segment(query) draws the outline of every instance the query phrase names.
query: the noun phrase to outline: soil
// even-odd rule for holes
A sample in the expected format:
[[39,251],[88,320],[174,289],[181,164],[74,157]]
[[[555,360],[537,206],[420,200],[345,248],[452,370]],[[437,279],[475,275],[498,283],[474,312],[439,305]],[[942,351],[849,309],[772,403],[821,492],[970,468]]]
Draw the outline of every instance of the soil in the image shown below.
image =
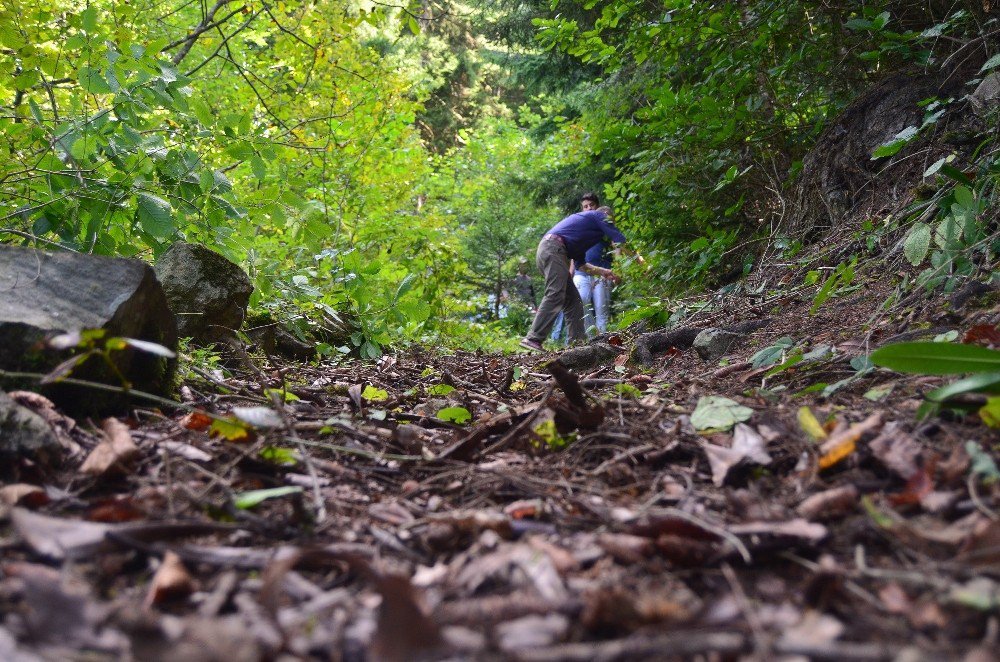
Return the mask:
[[[830,247],[793,263],[771,263],[728,293],[690,301],[686,327],[719,326],[772,317],[772,321],[734,346],[721,363],[705,364],[691,349],[661,352],[650,369],[620,361],[577,374],[549,364],[557,355],[503,355],[411,349],[373,362],[294,364],[261,358],[256,371],[194,375],[181,389],[184,407],[135,409],[124,440],[115,424],[61,420],[68,450],[62,467],[22,465],[20,481],[45,490],[3,488],[8,510],[0,591],[0,657],[6,659],[363,660],[462,659],[595,660],[656,659],[995,660],[1000,598],[1000,487],[972,467],[995,455],[997,434],[974,413],[947,411],[920,423],[915,416],[925,393],[948,379],[852,368],[850,360],[893,338],[996,328],[998,313],[980,298],[956,310],[943,295],[892,294],[908,267],[900,256],[862,261],[856,280],[810,314],[818,284],[803,285],[807,271],[836,264],[847,246]],[[753,411],[735,430],[697,431],[691,418],[704,396],[723,396]],[[807,351],[828,345],[827,359],[795,365],[775,374],[751,364],[754,355],[785,336]],[[228,417],[233,409],[256,426],[218,425],[193,411]],[[851,380],[826,396],[817,385]],[[610,340],[628,349],[633,338],[625,332]],[[110,462],[87,459],[101,445]]]

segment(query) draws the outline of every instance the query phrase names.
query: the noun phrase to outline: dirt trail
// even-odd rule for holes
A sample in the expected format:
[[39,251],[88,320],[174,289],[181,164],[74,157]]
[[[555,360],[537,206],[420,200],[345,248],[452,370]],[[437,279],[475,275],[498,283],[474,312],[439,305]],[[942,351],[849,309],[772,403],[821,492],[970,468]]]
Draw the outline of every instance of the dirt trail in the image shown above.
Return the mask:
[[[967,441],[994,457],[995,434],[974,415],[915,421],[922,393],[944,381],[852,367],[850,359],[900,333],[997,323],[991,311],[939,312],[938,301],[916,301],[881,311],[890,290],[884,271],[871,271],[810,315],[815,288],[793,288],[803,274],[776,267],[743,286],[760,294],[723,296],[685,323],[700,327],[771,317],[775,321],[741,340],[721,363],[704,363],[691,349],[661,351],[648,370],[619,360],[578,374],[551,366],[550,357],[409,351],[373,364],[266,365],[260,374],[191,382],[181,390],[189,407],[221,415],[238,406],[257,427],[246,437],[235,424],[210,437],[199,414],[138,410],[125,436],[112,424],[99,434],[83,422],[67,435],[81,450],[61,468],[33,467],[21,481],[45,486],[47,494],[11,496],[2,578],[2,656],[119,659],[128,650],[137,659],[446,659],[605,660],[794,655],[831,660],[934,659],[995,659],[1000,593],[1000,492],[972,470]],[[85,474],[79,467],[98,444],[123,449],[129,437],[136,447]],[[773,375],[785,336],[813,357]],[[261,387],[282,388],[291,395],[279,416],[267,415]],[[761,367],[759,350],[778,346],[775,362]],[[704,396],[724,397],[706,417]]]

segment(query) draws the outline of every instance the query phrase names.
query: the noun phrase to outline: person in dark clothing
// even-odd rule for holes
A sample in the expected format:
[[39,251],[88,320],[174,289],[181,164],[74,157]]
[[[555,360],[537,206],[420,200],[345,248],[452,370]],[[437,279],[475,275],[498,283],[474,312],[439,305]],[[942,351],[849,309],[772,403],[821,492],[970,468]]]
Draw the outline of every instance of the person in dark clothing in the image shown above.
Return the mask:
[[602,212],[588,210],[567,216],[548,231],[539,243],[536,253],[536,264],[545,279],[545,291],[527,336],[520,342],[523,347],[541,352],[542,343],[549,333],[560,310],[564,312],[571,342],[585,341],[584,313],[580,296],[570,276],[570,260],[574,260],[577,268],[589,274],[603,277],[617,283],[618,277],[609,269],[587,264],[585,258],[586,251],[607,236],[613,243],[623,243],[627,240],[619,230],[607,222],[607,215]]

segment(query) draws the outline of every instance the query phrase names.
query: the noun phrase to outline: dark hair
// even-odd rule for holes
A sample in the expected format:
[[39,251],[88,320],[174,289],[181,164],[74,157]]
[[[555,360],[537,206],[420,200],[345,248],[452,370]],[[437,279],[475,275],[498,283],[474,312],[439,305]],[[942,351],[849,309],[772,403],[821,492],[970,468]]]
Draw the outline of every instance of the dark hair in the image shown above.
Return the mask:
[[581,198],[581,202],[586,201],[590,201],[596,206],[600,205],[600,201],[598,195],[593,192],[585,192]]

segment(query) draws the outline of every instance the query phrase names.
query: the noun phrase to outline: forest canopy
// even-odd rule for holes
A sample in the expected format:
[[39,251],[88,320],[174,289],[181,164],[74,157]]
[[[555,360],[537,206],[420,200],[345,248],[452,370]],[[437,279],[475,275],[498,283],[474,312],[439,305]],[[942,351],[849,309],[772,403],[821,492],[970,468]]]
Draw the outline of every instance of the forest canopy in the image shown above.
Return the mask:
[[251,306],[318,332],[326,353],[352,352],[375,359],[389,343],[448,341],[473,345],[509,342],[514,322],[492,321],[519,260],[530,259],[543,230],[577,207],[582,192],[597,190],[650,258],[649,278],[634,279],[621,294],[636,312],[659,314],[665,296],[750,268],[757,254],[745,241],[764,238],[772,245],[799,240],[784,222],[788,197],[810,148],[857,93],[894,72],[935,70],[973,59],[969,84],[997,65],[990,3],[819,2],[533,1],[306,2],[5,0],[0,6],[0,151],[0,241],[152,260],[178,239],[206,244],[247,268],[256,287]]

